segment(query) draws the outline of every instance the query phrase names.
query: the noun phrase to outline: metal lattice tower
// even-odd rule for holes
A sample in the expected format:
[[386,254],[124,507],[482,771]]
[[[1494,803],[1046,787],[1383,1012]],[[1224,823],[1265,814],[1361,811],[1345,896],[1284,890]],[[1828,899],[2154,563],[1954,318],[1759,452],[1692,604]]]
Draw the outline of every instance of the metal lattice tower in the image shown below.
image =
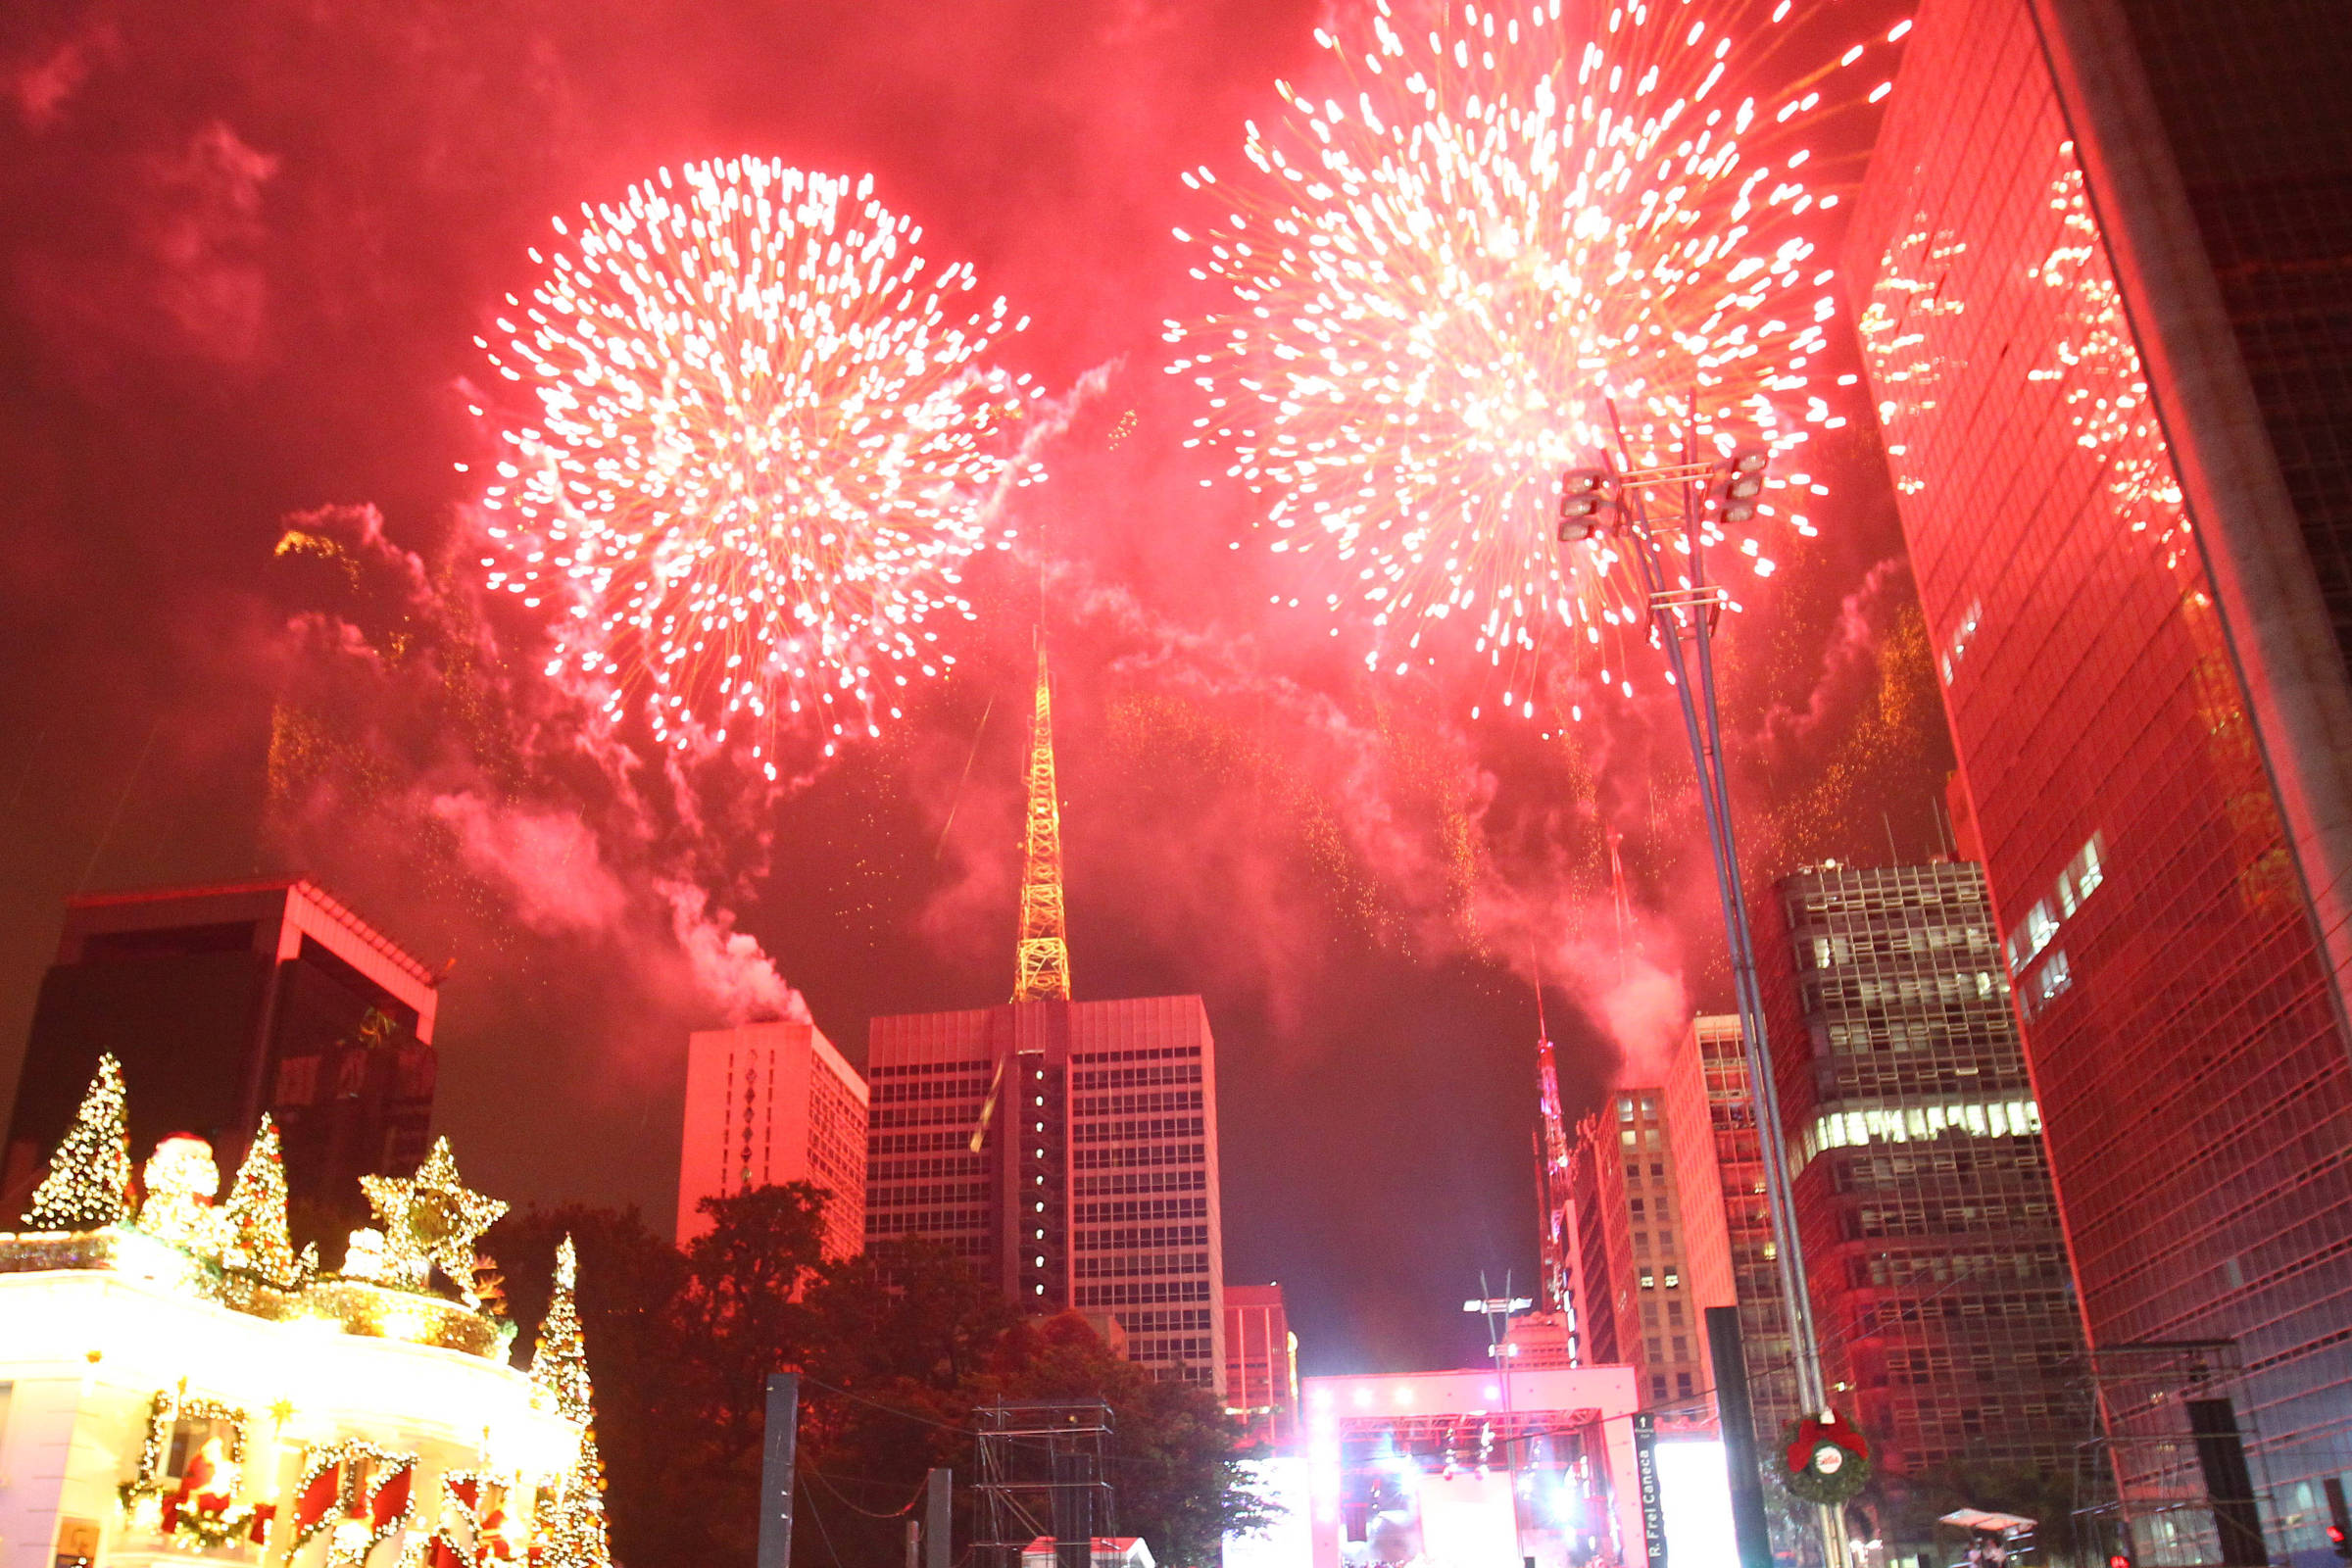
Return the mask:
[[1071,998],[1071,988],[1065,927],[1062,861],[1046,652],[1040,641],[1032,736],[1028,766],[1024,870],[1013,1002]]
[[1557,1076],[1555,1053],[1544,1016],[1541,975],[1535,988],[1538,1013],[1537,1072],[1541,1128],[1538,1136],[1539,1191],[1542,1212],[1542,1296],[1544,1311],[1556,1312],[1570,1310],[1568,1237],[1564,1209],[1569,1200],[1570,1151]]
[[1114,1533],[1114,1493],[1109,1477],[1112,1415],[1101,1399],[1010,1401],[976,1409],[979,1533],[973,1544],[975,1568],[1020,1568],[1024,1547],[1040,1538],[1054,1542],[1056,1568],[1090,1568],[1094,1539]]

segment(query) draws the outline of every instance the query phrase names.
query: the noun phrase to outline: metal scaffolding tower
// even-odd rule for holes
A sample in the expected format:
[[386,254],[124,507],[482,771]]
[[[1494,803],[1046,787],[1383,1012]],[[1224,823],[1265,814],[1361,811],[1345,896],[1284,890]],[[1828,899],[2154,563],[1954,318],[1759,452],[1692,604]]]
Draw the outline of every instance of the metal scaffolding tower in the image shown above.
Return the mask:
[[2076,1484],[2078,1542],[2095,1555],[2120,1554],[2143,1568],[2180,1568],[2203,1564],[2254,1566],[2285,1558],[2269,1550],[2264,1520],[2277,1518],[2267,1491],[2258,1478],[2260,1439],[2243,1407],[2244,1367],[2236,1346],[2228,1340],[2113,1344],[2089,1351],[2087,1370],[2096,1422],[2091,1439],[2080,1448]]
[[1045,1537],[1055,1543],[1056,1568],[1090,1568],[1093,1539],[1114,1534],[1113,1489],[1108,1477],[1112,1417],[1107,1405],[1099,1400],[1040,1400],[1002,1403],[977,1409],[977,1495],[980,1503],[979,1536],[974,1543],[975,1568],[1020,1568],[1022,1549]]
[[1037,678],[1027,781],[1025,854],[1014,1002],[1071,998],[1064,915],[1063,873],[1046,652],[1042,640],[1038,646]]

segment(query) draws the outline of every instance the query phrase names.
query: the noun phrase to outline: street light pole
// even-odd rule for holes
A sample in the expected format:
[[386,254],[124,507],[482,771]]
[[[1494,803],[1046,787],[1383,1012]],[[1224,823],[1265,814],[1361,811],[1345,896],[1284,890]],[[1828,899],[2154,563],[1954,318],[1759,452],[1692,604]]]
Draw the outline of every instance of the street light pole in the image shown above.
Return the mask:
[[[1728,594],[1705,575],[1705,551],[1719,523],[1752,516],[1769,455],[1748,447],[1720,460],[1622,470],[1612,466],[1573,470],[1564,478],[1558,537],[1563,543],[1606,537],[1625,546],[1642,586],[1655,642],[1665,654],[1695,768],[1721,906],[1764,1169],[1767,1202],[1801,1407],[1809,1414],[1829,1408],[1794,1209],[1792,1186],[1743,891],[1724,760],[1711,639]],[[1824,1508],[1821,1527],[1832,1568],[1844,1562],[1843,1528],[1836,1510]],[[1652,500],[1667,502],[1663,519],[1653,514]]]

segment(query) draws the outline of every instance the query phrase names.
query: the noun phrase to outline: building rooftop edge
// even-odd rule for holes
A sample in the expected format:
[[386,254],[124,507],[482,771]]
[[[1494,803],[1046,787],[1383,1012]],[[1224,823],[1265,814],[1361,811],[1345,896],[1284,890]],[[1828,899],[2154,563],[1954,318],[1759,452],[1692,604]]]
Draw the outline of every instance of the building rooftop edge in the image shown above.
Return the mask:
[[67,910],[91,909],[161,904],[196,899],[277,893],[302,897],[419,985],[437,991],[439,974],[365,920],[313,878],[282,876],[215,883],[132,889],[69,896],[65,901]]

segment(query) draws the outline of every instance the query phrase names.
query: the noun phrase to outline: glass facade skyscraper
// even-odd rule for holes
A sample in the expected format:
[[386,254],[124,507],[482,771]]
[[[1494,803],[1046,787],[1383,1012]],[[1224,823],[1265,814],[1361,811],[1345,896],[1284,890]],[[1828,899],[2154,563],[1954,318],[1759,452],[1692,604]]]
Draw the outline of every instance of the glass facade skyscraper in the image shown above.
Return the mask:
[[2206,7],[2162,0],[1923,0],[1848,234],[1845,271],[1969,803],[1982,843],[2088,1334],[2096,1347],[2226,1338],[2247,1370],[2237,1396],[2289,1549],[2318,1546],[2320,1483],[2352,1465],[2352,1060],[2342,999],[2352,959],[2352,707],[2343,659],[2342,519],[2351,482],[2351,187],[2344,24],[2331,8],[2274,0]]
[[327,1229],[367,1222],[359,1177],[411,1173],[427,1153],[437,1073],[438,975],[318,886],[301,878],[76,896],[67,902],[57,959],[42,980],[0,1167],[0,1211],[14,1219],[106,1053],[119,1058],[127,1084],[132,1156],[141,1160],[167,1133],[193,1132],[209,1140],[224,1169],[233,1169],[265,1111],[280,1132],[289,1188]]
[[2082,1345],[2048,1171],[1981,867],[1964,861],[1911,866],[1808,868],[1784,879],[1766,908],[1759,947],[1775,1070],[1795,1175],[1798,1219],[1828,1383],[1840,1391],[1891,1468],[1907,1474],[1960,1463],[2030,1464],[2069,1476],[2091,1418],[2081,1396]]

